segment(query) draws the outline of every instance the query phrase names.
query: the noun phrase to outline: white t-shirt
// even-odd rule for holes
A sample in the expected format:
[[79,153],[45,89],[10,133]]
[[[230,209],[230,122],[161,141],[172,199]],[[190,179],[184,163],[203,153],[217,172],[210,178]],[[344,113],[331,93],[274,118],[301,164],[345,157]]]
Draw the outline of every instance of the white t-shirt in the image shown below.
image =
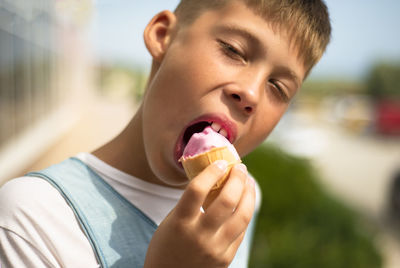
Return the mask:
[[[0,263],[5,267],[88,267],[100,267],[90,244],[82,230],[73,212],[57,189],[45,180],[31,177],[22,177],[10,181],[0,188]],[[89,153],[81,153],[76,156],[89,166],[119,193],[143,212],[158,225],[176,204],[184,191],[149,183],[134,177],[112,167]],[[260,191],[257,185],[257,191],[256,210],[260,204]]]

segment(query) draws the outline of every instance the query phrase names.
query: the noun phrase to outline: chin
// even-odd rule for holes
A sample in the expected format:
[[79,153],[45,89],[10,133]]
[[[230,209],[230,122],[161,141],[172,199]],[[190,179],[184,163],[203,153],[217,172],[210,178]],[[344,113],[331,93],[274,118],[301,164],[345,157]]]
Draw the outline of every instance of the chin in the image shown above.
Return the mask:
[[190,182],[184,172],[183,167],[182,169],[174,165],[172,167],[168,165],[168,166],[163,168],[162,170],[158,170],[154,172],[158,180],[163,184],[167,186],[173,187],[182,188],[187,185]]

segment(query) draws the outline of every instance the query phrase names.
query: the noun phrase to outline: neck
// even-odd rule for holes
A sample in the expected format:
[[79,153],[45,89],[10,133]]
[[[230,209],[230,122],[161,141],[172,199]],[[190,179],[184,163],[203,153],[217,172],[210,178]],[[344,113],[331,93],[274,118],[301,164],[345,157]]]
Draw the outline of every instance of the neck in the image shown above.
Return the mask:
[[148,182],[161,185],[165,185],[155,176],[150,167],[147,160],[143,141],[142,122],[142,105],[133,118],[124,130],[115,138],[93,152],[93,155],[110,165],[126,173]]

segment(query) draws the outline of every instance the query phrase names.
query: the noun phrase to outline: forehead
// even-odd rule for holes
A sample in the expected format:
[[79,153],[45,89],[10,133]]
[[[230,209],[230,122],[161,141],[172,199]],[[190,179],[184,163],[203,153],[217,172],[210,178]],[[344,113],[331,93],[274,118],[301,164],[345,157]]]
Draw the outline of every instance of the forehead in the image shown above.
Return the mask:
[[[197,19],[192,22],[187,28],[191,34],[187,38],[195,38],[203,33],[214,37],[226,36],[240,39],[251,45],[252,49],[257,48],[257,51],[260,51],[259,56],[268,56],[269,61],[274,61],[284,69],[289,70],[297,79],[300,86],[306,71],[302,60],[300,59],[297,47],[293,47],[283,27],[274,27],[264,18],[257,14],[250,8],[240,1],[233,1],[220,8],[207,10],[200,14]],[[290,68],[285,65],[293,65]]]

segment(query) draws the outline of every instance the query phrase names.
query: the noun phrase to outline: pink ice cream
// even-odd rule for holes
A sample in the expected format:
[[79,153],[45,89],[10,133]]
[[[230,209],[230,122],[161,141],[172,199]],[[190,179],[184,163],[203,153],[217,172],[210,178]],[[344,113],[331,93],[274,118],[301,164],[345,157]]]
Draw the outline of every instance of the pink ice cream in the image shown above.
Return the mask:
[[193,134],[185,148],[183,154],[183,159],[190,157],[192,157],[210,150],[210,149],[220,147],[228,147],[229,151],[239,160],[241,160],[236,150],[232,144],[222,135],[216,132],[209,126],[205,128],[202,132]]

